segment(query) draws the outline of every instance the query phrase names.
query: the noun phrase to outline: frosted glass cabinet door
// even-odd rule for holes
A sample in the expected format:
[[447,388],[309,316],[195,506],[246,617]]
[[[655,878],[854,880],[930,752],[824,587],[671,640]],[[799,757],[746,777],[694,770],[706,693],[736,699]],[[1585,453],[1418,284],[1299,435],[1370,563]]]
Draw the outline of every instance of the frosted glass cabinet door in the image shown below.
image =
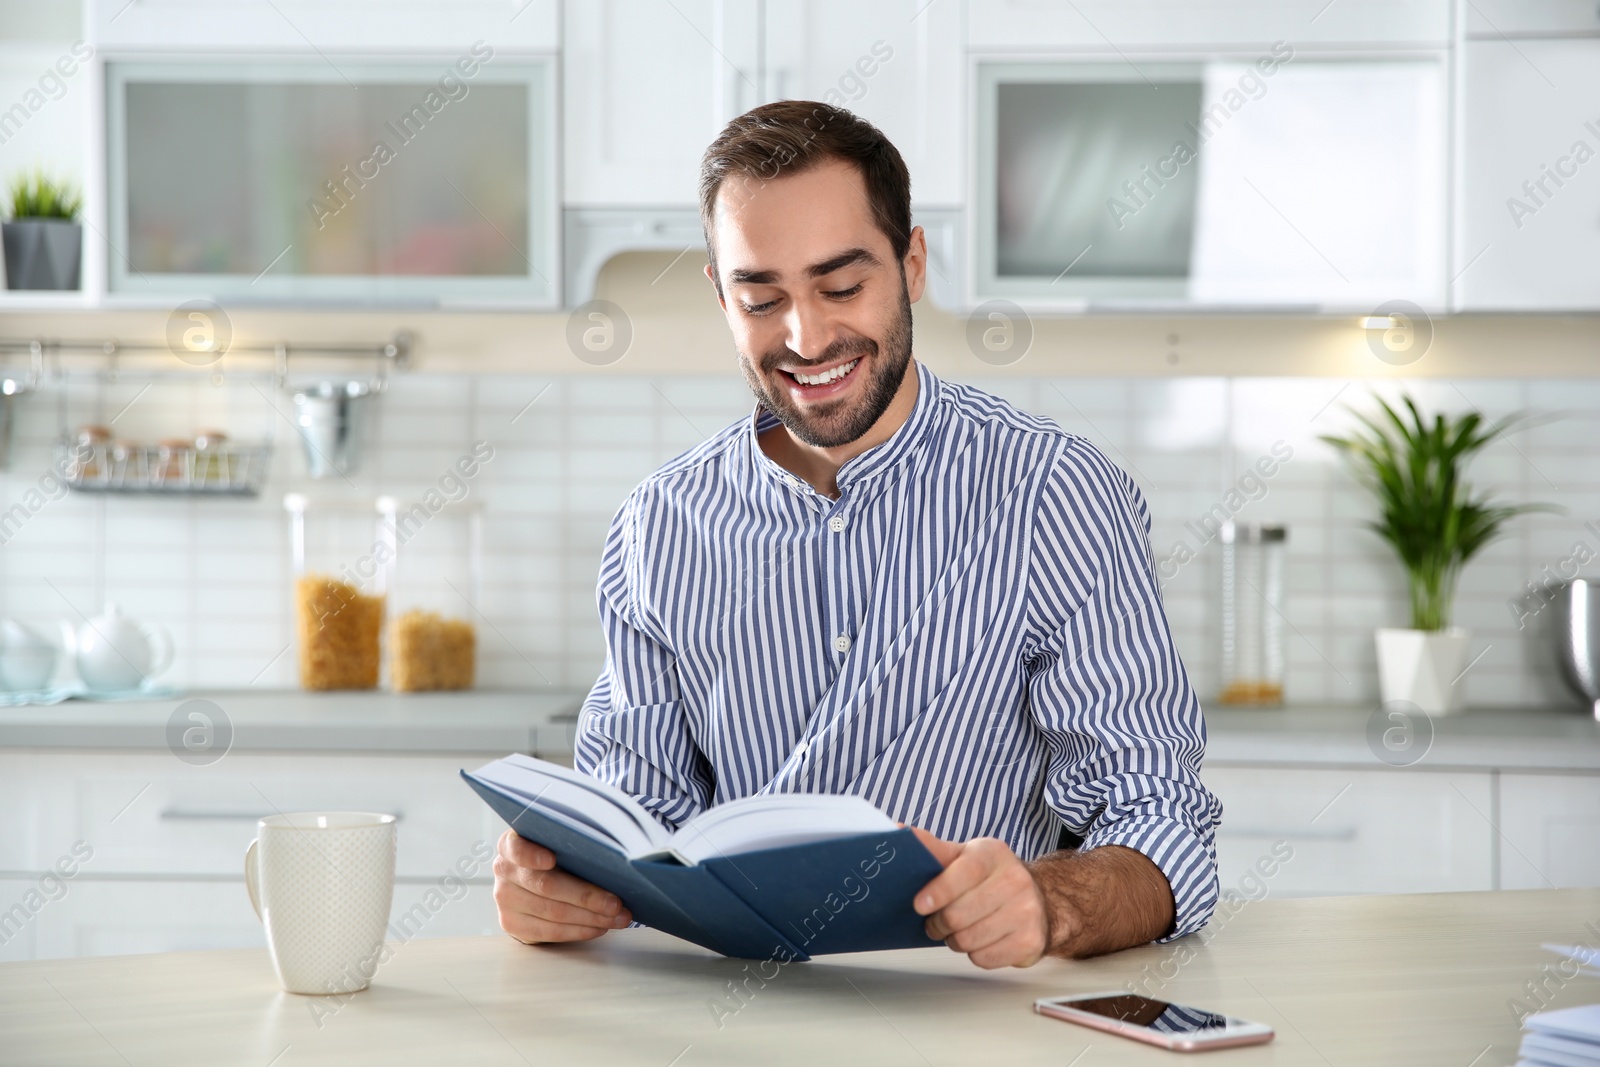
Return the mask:
[[1445,291],[1445,96],[1442,64],[1431,60],[1318,62],[1296,58],[1262,80],[1248,64],[1211,64],[1206,74],[1191,296],[1196,303],[1306,305],[1362,311],[1397,298],[1429,308],[1441,306]]
[[1578,38],[1562,40],[1468,40],[1463,49],[1463,130],[1460,173],[1460,221],[1452,302],[1459,310],[1592,310],[1600,308],[1600,40]]
[[263,299],[459,302],[502,299],[549,307],[559,298],[554,145],[554,61],[496,54],[490,45],[478,45],[471,55],[381,63],[342,59],[336,68],[318,59],[109,63],[107,70],[107,107],[112,292]]
[[1198,64],[1151,63],[1136,71],[1125,64],[1077,63],[1016,64],[995,62],[977,66],[974,190],[974,291],[977,298],[1006,297],[1037,307],[1065,307],[1086,301],[1134,299],[1181,301],[1187,294],[1196,201],[1194,127],[1200,116],[1202,71]]

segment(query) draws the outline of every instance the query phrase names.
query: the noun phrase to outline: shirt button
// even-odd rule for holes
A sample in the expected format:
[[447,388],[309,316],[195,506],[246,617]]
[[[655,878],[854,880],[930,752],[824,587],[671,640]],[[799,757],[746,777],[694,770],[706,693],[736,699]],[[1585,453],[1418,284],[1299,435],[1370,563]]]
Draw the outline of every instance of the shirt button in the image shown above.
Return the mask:
[[847,521],[841,516],[834,516],[828,520],[828,528],[833,532],[838,533],[843,531]]
[[840,634],[834,640],[833,644],[836,651],[842,654],[848,652],[852,644],[852,640],[848,635]]
[[809,746],[808,742],[804,741],[800,741],[796,746],[794,752],[796,756],[803,758],[807,753]]
[[801,484],[797,478],[790,476],[785,479],[786,483],[793,489],[799,489]]

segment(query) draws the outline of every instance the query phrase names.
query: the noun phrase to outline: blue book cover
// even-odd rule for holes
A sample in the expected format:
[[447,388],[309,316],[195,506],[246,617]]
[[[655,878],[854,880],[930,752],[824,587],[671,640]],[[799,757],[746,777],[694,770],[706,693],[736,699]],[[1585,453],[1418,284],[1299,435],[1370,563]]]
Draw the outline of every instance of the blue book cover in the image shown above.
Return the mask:
[[688,866],[671,857],[630,858],[610,842],[602,842],[464,769],[461,776],[518,834],[553,851],[559,868],[616,894],[639,922],[733,958],[799,960],[821,954],[941,945],[925,935],[924,919],[911,908],[914,895],[943,868],[907,828],[719,856]]

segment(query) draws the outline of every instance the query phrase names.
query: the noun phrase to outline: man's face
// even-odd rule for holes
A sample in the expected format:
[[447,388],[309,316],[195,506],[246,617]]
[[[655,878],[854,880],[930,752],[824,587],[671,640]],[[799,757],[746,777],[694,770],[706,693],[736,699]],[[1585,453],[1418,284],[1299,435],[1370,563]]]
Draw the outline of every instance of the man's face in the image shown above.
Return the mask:
[[739,355],[741,368],[758,401],[780,419],[794,437],[816,448],[840,447],[862,437],[886,411],[903,380],[911,355],[911,302],[920,297],[924,279],[921,233],[914,234],[913,251],[903,265],[873,220],[863,180],[853,164],[831,160],[799,174],[770,181],[730,178],[719,191],[713,235],[724,309]]

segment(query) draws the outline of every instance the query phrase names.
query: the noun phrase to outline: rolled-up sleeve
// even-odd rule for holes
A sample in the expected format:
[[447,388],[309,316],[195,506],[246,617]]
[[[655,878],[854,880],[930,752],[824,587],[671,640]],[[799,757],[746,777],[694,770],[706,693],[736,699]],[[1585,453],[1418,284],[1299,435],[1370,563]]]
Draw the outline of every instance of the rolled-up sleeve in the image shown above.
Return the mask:
[[1218,898],[1214,837],[1222,806],[1199,779],[1207,735],[1202,712],[1171,637],[1151,559],[1148,514],[1141,494],[1130,478],[1085,441],[1074,439],[1061,453],[1039,499],[1029,569],[1029,621],[1039,639],[1030,659],[1029,707],[1050,751],[1044,799],[1070,830],[1084,838],[1082,849],[1118,844],[1141,852],[1163,872],[1173,892],[1176,923],[1164,941],[1195,931],[1208,921]]
[[690,733],[680,695],[675,657],[659,627],[651,624],[640,606],[640,545],[646,539],[640,513],[646,511],[641,490],[634,493],[615,516],[606,539],[598,586],[598,608],[606,646],[605,666],[581,708],[573,758],[576,768],[626,791],[670,829],[709,806],[711,772]]

